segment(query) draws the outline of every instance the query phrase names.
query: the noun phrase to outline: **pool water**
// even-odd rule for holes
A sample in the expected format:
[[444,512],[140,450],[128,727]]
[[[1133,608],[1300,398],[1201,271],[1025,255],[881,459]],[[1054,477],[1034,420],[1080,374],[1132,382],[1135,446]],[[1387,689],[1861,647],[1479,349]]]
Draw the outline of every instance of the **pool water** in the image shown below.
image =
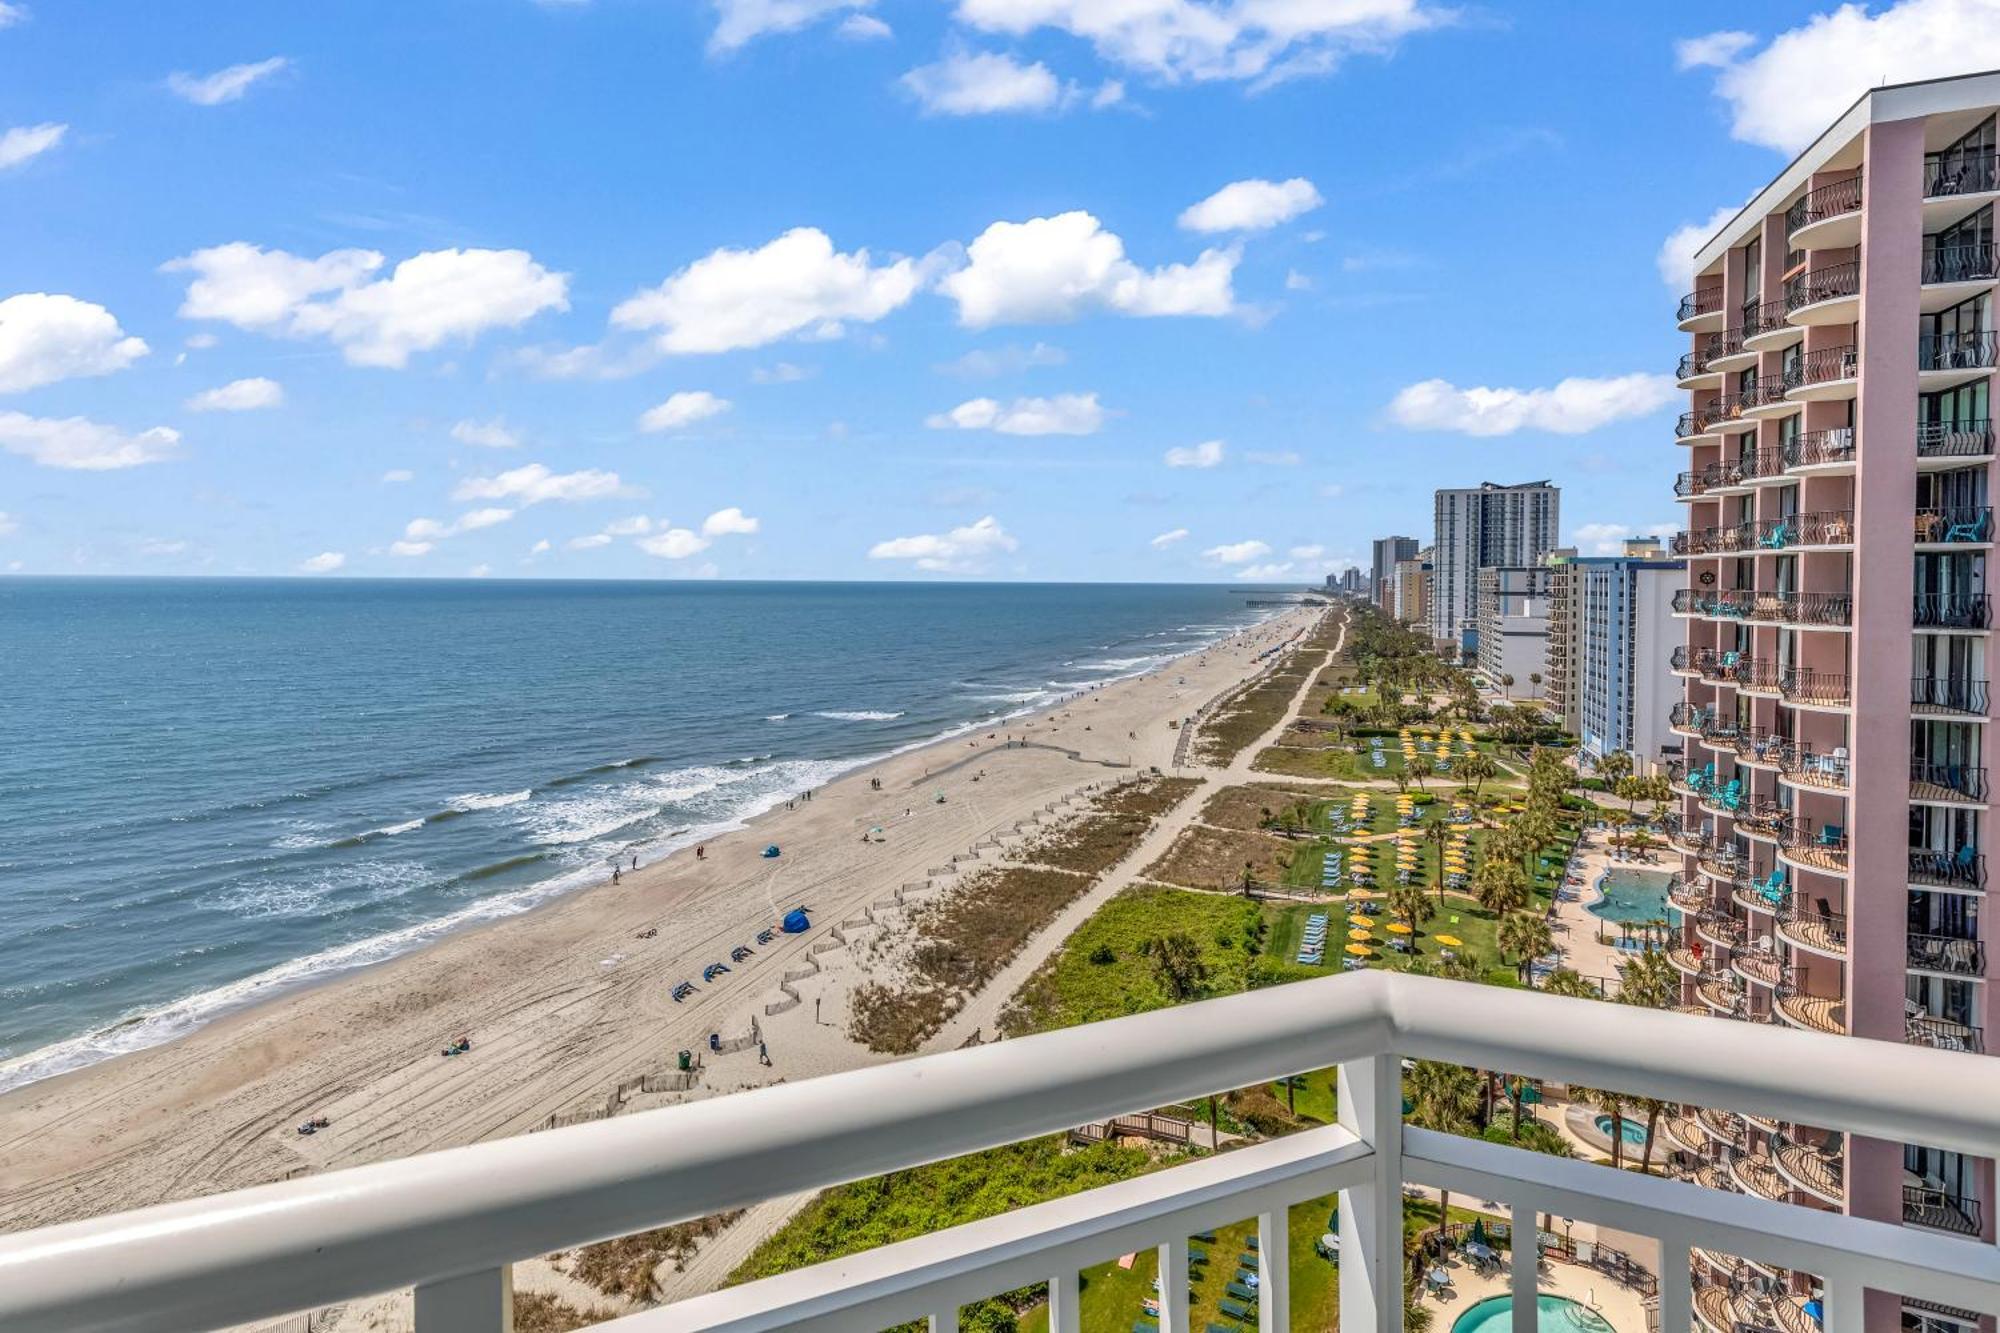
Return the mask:
[[[1543,1294],[1538,1296],[1536,1327],[1541,1333],[1616,1333],[1612,1325],[1582,1304],[1561,1296]],[[1512,1316],[1511,1296],[1496,1296],[1478,1302],[1463,1312],[1451,1325],[1451,1333],[1510,1333]]]
[[[1642,1146],[1646,1136],[1645,1126],[1630,1119],[1621,1117],[1619,1121],[1621,1135],[1627,1145]],[[1596,1128],[1608,1139],[1610,1135],[1611,1117],[1607,1114],[1600,1114],[1595,1119]]]
[[1586,910],[1600,917],[1617,923],[1634,924],[1667,918],[1667,887],[1672,875],[1666,873],[1619,867],[1606,871],[1598,880],[1599,899],[1589,904]]

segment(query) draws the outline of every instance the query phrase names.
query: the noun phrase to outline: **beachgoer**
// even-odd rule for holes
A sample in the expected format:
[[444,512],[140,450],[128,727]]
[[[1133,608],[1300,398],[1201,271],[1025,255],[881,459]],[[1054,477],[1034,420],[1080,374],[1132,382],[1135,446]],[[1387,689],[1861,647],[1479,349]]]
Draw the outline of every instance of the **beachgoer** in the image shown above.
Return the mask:
[[768,1049],[766,1043],[759,1041],[759,1051],[760,1063],[768,1068],[772,1064],[768,1054]]
[[620,868],[614,864],[613,875],[613,880],[614,884],[620,883],[621,875]]
[[697,845],[696,849],[696,860],[705,860],[705,845]]
[[638,867],[638,858],[637,854],[633,854],[631,858],[631,869],[636,870]]

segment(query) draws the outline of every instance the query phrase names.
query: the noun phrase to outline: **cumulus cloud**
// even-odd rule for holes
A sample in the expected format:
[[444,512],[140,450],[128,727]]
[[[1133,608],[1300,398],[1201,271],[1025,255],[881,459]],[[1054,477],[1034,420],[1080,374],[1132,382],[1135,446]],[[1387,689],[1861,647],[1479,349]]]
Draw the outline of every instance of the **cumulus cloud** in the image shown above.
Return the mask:
[[239,100],[255,85],[285,70],[291,64],[288,58],[280,56],[257,62],[234,65],[207,75],[199,76],[177,71],[166,80],[169,89],[188,102],[202,106],[213,106]]
[[732,506],[712,512],[703,522],[701,529],[703,536],[711,538],[730,535],[754,535],[760,531],[761,524],[759,519],[745,515],[740,507]]
[[1526,429],[1562,434],[1583,434],[1616,421],[1651,413],[1672,402],[1677,394],[1672,376],[1632,374],[1608,379],[1567,378],[1550,388],[1529,389],[1477,387],[1462,389],[1440,378],[1411,385],[1399,392],[1389,406],[1389,420],[1406,429],[1456,432],[1476,436],[1508,435]]
[[163,271],[194,273],[179,313],[185,318],[223,321],[250,331],[296,338],[324,338],[339,346],[350,364],[401,368],[414,352],[431,350],[449,341],[470,341],[490,329],[518,327],[543,310],[568,310],[568,275],[549,271],[523,250],[451,249],[420,253],[397,264],[386,278],[373,277],[386,261],[378,251],[339,249],[313,260],[239,241],[196,251],[163,266]]
[[68,132],[67,124],[50,122],[31,126],[12,127],[0,133],[0,171],[20,166],[57,146]]
[[1203,551],[1204,558],[1223,564],[1241,564],[1270,555],[1273,549],[1263,541],[1251,539],[1238,542],[1214,546]]
[[690,529],[679,527],[669,527],[657,533],[640,539],[637,543],[640,549],[650,555],[669,560],[681,560],[707,550],[712,540]]
[[911,561],[916,568],[933,572],[979,572],[989,558],[1018,550],[1019,543],[993,516],[987,515],[972,523],[941,534],[923,534],[885,540],[872,545],[867,554],[870,559]]
[[834,13],[868,8],[873,0],[713,0],[719,21],[708,43],[710,54],[728,54],[760,36],[798,31]]
[[92,471],[118,470],[172,459],[180,437],[179,431],[161,425],[134,434],[80,417],[57,419],[35,418],[19,412],[0,412],[0,450],[29,458],[37,464],[58,469]]
[[454,492],[455,498],[463,500],[512,500],[523,507],[551,501],[574,502],[618,496],[626,490],[617,473],[593,469],[557,474],[543,464],[533,463],[489,477],[471,477],[461,482]]
[[1640,528],[1618,523],[1598,522],[1579,525],[1571,533],[1571,543],[1586,554],[1597,555],[1616,555],[1621,553],[1624,542],[1638,536],[1648,536],[1666,539],[1678,532],[1678,525],[1671,523],[1659,523]]
[[1323,199],[1311,181],[1301,177],[1278,182],[1262,179],[1248,179],[1231,183],[1180,213],[1177,224],[1185,230],[1207,233],[1266,230],[1322,206]]
[[836,28],[836,35],[849,40],[862,41],[889,39],[893,36],[893,31],[889,24],[871,14],[856,13],[848,16]]
[[939,281],[939,289],[957,303],[960,324],[974,329],[1005,323],[1065,322],[1099,309],[1132,316],[1227,315],[1235,309],[1232,281],[1239,255],[1234,249],[1207,249],[1194,262],[1143,269],[1126,257],[1123,240],[1086,211],[1074,211],[1050,217],[992,224],[966,248],[967,264]]
[[70,378],[103,375],[124,369],[149,350],[142,338],[125,336],[115,317],[104,307],[66,295],[43,293],[22,293],[0,301],[0,392],[17,392]]
[[328,573],[338,570],[344,566],[347,558],[345,553],[336,551],[325,551],[302,560],[298,567],[300,572],[309,574]]
[[926,425],[934,429],[988,430],[1018,436],[1069,435],[1089,435],[1099,430],[1106,414],[1095,393],[1015,398],[1010,404],[983,397],[967,401],[947,412],[928,416]]
[[202,412],[218,411],[237,412],[273,408],[283,405],[285,392],[277,381],[263,377],[253,377],[233,381],[227,384],[200,392],[186,400],[185,406],[191,411]]
[[391,555],[406,558],[415,558],[425,556],[434,549],[434,543],[427,541],[415,541],[403,539],[391,543],[387,549]]
[[1690,291],[1694,284],[1694,258],[1699,248],[1741,210],[1739,206],[1725,205],[1718,208],[1704,221],[1684,224],[1673,230],[1662,243],[1656,255],[1656,268],[1667,287],[1677,295]]
[[901,78],[901,85],[913,95],[927,114],[960,116],[1057,109],[1069,100],[1072,94],[1043,63],[1023,64],[1004,54],[991,52],[953,52],[937,62],[912,69]]
[[1225,457],[1224,441],[1218,440],[1209,440],[1190,447],[1175,447],[1167,449],[1162,459],[1169,468],[1209,469],[1219,465]]
[[29,15],[29,9],[23,4],[17,3],[12,0],[0,0],[0,30],[26,21]]
[[1150,545],[1157,549],[1164,549],[1187,538],[1190,534],[1189,528],[1181,527],[1162,532],[1150,540]]
[[1801,149],[1868,88],[1980,71],[1991,67],[2000,41],[2000,0],[1904,0],[1875,12],[1860,2],[1844,4],[1781,33],[1752,54],[1755,38],[1731,30],[1680,41],[1675,50],[1682,68],[1715,67],[1715,92],[1730,108],[1732,137],[1788,153]]
[[730,401],[707,391],[680,391],[643,413],[638,422],[639,429],[650,434],[682,430],[700,421],[714,417],[730,410],[733,405]]
[[963,24],[984,32],[1020,37],[1046,26],[1090,42],[1101,58],[1165,81],[1248,80],[1262,83],[1334,70],[1350,53],[1388,54],[1403,37],[1446,22],[1449,13],[1426,8],[1416,0],[1358,0],[1330,3],[1325,0],[958,0],[954,16]]
[[1296,269],[1288,269],[1284,281],[1284,286],[1287,291],[1303,292],[1312,290],[1314,285],[1312,278]]
[[518,432],[507,425],[503,417],[497,417],[485,422],[470,419],[459,420],[449,429],[451,438],[461,443],[478,447],[503,449],[517,447],[521,442]]
[[611,544],[614,539],[609,533],[601,532],[570,539],[566,544],[571,550],[584,550],[600,548]]
[[1028,347],[1011,344],[991,349],[973,349],[955,360],[936,367],[940,372],[967,378],[990,378],[1033,368],[1066,364],[1068,357],[1065,349],[1040,342]]
[[918,264],[904,257],[876,267],[865,249],[839,254],[826,234],[811,227],[796,228],[755,250],[720,248],[669,277],[659,286],[632,296],[612,310],[612,324],[625,330],[656,331],[656,349],[669,354],[708,353],[763,346],[792,336],[840,337],[848,322],[874,323],[908,302],[921,284]]

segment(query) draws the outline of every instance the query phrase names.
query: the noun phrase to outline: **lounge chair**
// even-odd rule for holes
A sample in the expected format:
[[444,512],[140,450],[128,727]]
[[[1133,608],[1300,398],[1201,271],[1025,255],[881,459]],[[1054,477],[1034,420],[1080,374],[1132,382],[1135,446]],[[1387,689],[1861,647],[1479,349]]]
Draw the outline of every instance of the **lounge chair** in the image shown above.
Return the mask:
[[1232,1300],[1224,1299],[1219,1304],[1219,1308],[1222,1314],[1245,1323],[1251,1323],[1256,1321],[1257,1317],[1253,1310],[1244,1305]]
[[1159,1333],[1159,1325],[1157,1321],[1142,1318],[1135,1321],[1132,1327],[1132,1333]]
[[1256,1291],[1239,1281],[1232,1281],[1224,1288],[1228,1295],[1246,1303],[1255,1302],[1257,1298]]

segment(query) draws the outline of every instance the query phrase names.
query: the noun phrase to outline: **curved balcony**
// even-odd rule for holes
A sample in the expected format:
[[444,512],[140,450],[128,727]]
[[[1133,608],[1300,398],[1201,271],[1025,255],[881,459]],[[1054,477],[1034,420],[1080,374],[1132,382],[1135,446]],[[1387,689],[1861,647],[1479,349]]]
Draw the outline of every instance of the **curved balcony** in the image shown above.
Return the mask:
[[1811,326],[1830,324],[1850,324],[1856,321],[1859,304],[1859,263],[1848,261],[1798,275],[1786,284],[1785,297],[1789,320],[1796,324]]
[[1667,839],[1670,846],[1686,855],[1697,855],[1711,844],[1712,834],[1705,827],[1688,827],[1679,815],[1669,815],[1665,821]]
[[[1760,800],[1753,805],[1735,812],[1734,816],[1737,832],[1746,837],[1774,843],[1780,839],[1791,814],[1784,806],[1770,800]],[[1760,903],[1761,910],[1769,910],[1768,903]]]
[[1709,287],[1699,288],[1681,298],[1676,315],[1677,323],[1683,332],[1701,332],[1718,330],[1722,327],[1723,305],[1723,291],[1721,283]]
[[1783,465],[1787,471],[1810,474],[1852,472],[1856,454],[1856,435],[1853,427],[1837,427],[1803,432],[1782,446]]
[[1699,470],[1692,470],[1680,473],[1676,480],[1675,491],[1677,498],[1684,500],[1694,500],[1713,493],[1741,488],[1743,479],[1740,469],[1729,463],[1711,463]]
[[1680,701],[1671,706],[1669,713],[1669,728],[1680,735],[1698,738],[1707,722],[1714,714],[1714,708],[1697,706],[1686,701]]
[[1859,211],[1861,207],[1863,184],[1861,176],[1857,175],[1810,190],[1787,209],[1785,221],[1789,248],[1797,250],[1845,248],[1856,243],[1859,237]]
[[1960,421],[1921,423],[1917,429],[1916,450],[1920,468],[1927,462],[1935,462],[1938,466],[1955,467],[1964,462],[1992,457],[1995,450],[1995,436],[1992,421],[1986,418],[1974,418]]
[[1685,644],[1675,646],[1671,651],[1669,657],[1670,671],[1675,674],[1691,678],[1698,676],[1699,672],[1696,662],[1701,654],[1712,654],[1713,649],[1691,649]]
[[1979,1201],[1955,1192],[1931,1186],[1906,1184],[1903,1189],[1903,1219],[1905,1223],[1977,1238],[1983,1232]]
[[1984,767],[1912,758],[1910,765],[1910,800],[1933,804],[1985,805],[1989,797],[1987,771]]
[[1858,359],[1854,345],[1848,344],[1808,352],[1783,370],[1783,384],[1787,395],[1794,400],[1811,401],[1852,397],[1858,374]]
[[1777,767],[1788,784],[1844,792],[1850,789],[1849,756],[1844,746],[1823,752],[1804,742],[1787,742],[1776,756]]
[[1825,510],[1799,513],[1776,519],[1757,520],[1745,525],[1744,538],[1759,551],[1772,551],[1803,549],[1851,549],[1854,539],[1854,518],[1852,510]]
[[1692,1115],[1678,1115],[1663,1119],[1662,1128],[1671,1145],[1675,1148],[1695,1156],[1702,1156],[1707,1150],[1707,1139]]
[[[1699,1287],[1694,1293],[1693,1308],[1698,1321],[1710,1333],[1739,1333],[1736,1304],[1727,1287],[1719,1285]],[[1698,1171],[1696,1182],[1710,1188],[1726,1188],[1720,1184],[1704,1181]],[[1710,1168],[1720,1175],[1721,1168]]]
[[1714,1013],[1727,1017],[1740,1019],[1746,1017],[1746,1002],[1739,980],[1732,976],[1709,975],[1696,982],[1696,994],[1698,1001]]
[[2000,154],[1991,148],[1975,150],[1951,150],[1926,154],[1924,164],[1924,197],[1926,202],[1960,199],[2000,190]]
[[1779,1171],[1799,1190],[1833,1206],[1841,1206],[1845,1203],[1844,1162],[1841,1156],[1824,1148],[1801,1144],[1787,1135],[1780,1134],[1772,1140],[1772,1159]]
[[1786,743],[1783,737],[1772,734],[1768,728],[1757,726],[1739,726],[1733,739],[1733,749],[1739,761],[1745,765],[1774,770],[1779,767],[1780,755]]
[[1996,266],[1996,247],[1989,242],[1928,248],[1922,258],[1920,283],[1924,286],[1943,290],[1926,294],[1925,309],[1932,310],[1953,304],[1976,289],[1990,286],[2000,274]]
[[1733,680],[1740,692],[1763,696],[1774,696],[1780,694],[1783,673],[1774,662],[1767,659],[1751,658],[1740,658],[1733,669]]
[[1673,614],[1716,620],[1737,621],[1749,619],[1762,597],[1777,602],[1775,595],[1760,595],[1748,589],[1699,590],[1688,588],[1675,591],[1671,607]]
[[1699,881],[1679,874],[1670,877],[1667,889],[1667,898],[1671,905],[1685,912],[1697,913],[1711,908],[1711,896],[1706,886]]
[[1978,1027],[1928,1015],[1906,1016],[1906,1043],[1948,1051],[1983,1054],[1983,1030]]
[[1913,596],[1913,628],[1946,631],[1984,631],[1990,628],[1991,618],[1990,596],[1983,593],[1920,593]]
[[1987,681],[1962,677],[1938,677],[1919,676],[1912,679],[1911,704],[1913,714],[1924,716],[1954,716],[1983,718],[1988,714],[1990,697]]
[[1796,706],[1845,709],[1852,706],[1851,690],[1847,675],[1820,671],[1799,667],[1788,667],[1780,675],[1779,693],[1789,703]]
[[1986,865],[1984,855],[1971,845],[1962,845],[1952,852],[1912,849],[1908,852],[1908,881],[1913,886],[1960,892],[1983,892],[1986,882]]
[[1726,431],[1755,429],[1757,422],[1744,414],[1752,407],[1759,404],[1758,389],[1754,387],[1741,393],[1718,395],[1704,416],[1706,430],[1711,434]]
[[1803,328],[1788,321],[1789,308],[1786,299],[1782,295],[1776,299],[1765,302],[1746,312],[1742,327],[1743,344],[1746,349],[1760,353],[1789,346],[1803,338]]
[[1911,969],[1950,976],[1977,978],[1985,975],[1984,944],[1976,938],[1909,932],[1906,936],[1907,966]]
[[1988,331],[1920,336],[1918,342],[1918,379],[1921,389],[1933,390],[1980,377],[2000,363],[2000,334]]
[[1844,875],[1848,870],[1849,852],[1844,829],[1834,825],[1822,825],[1816,832],[1803,820],[1794,820],[1780,836],[1780,859],[1804,868]]
[[1790,1197],[1791,1185],[1766,1155],[1752,1153],[1739,1153],[1730,1160],[1731,1175],[1743,1192],[1785,1203]]
[[1993,516],[1990,506],[1967,506],[1924,507],[1914,510],[1914,542],[1920,547],[1935,547],[1965,545],[1987,545],[1993,542]]
[[1736,1113],[1723,1109],[1704,1107],[1696,1110],[1694,1117],[1698,1127],[1707,1138],[1728,1147],[1735,1147],[1742,1138],[1745,1126],[1741,1117]]
[[1810,908],[1801,904],[1799,893],[1793,892],[1780,903],[1776,916],[1776,933],[1794,947],[1830,958],[1845,959],[1847,944],[1847,923],[1844,914],[1832,910],[1821,897]]
[[1853,594],[1845,592],[1799,592],[1785,594],[1757,593],[1750,608],[1750,618],[1757,621],[1774,622],[1801,629],[1834,628],[1846,629],[1852,625]]
[[1739,976],[1753,983],[1774,989],[1782,979],[1784,969],[1775,956],[1759,952],[1733,954],[1729,966]]
[[1703,972],[1700,960],[1687,948],[1682,946],[1668,948],[1666,954],[1669,964],[1677,971],[1691,978],[1699,978]]
[[1807,1030],[1846,1036],[1845,1007],[1842,999],[1803,994],[1790,984],[1780,984],[1773,1011],[1781,1022]]
[[1697,935],[1710,943],[1722,948],[1734,948],[1740,944],[1744,935],[1743,922],[1727,912],[1711,910],[1695,916],[1695,930]]

